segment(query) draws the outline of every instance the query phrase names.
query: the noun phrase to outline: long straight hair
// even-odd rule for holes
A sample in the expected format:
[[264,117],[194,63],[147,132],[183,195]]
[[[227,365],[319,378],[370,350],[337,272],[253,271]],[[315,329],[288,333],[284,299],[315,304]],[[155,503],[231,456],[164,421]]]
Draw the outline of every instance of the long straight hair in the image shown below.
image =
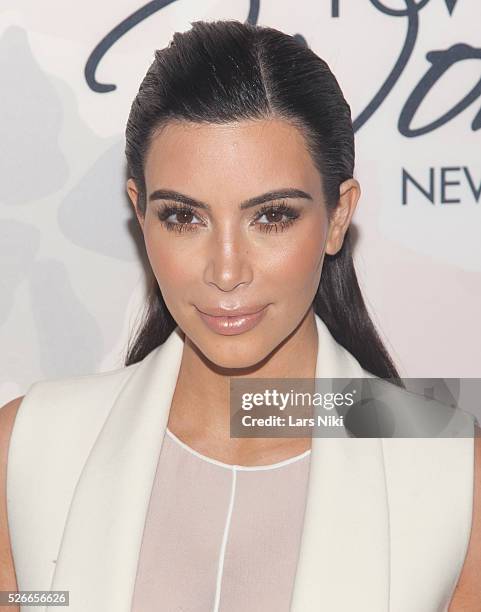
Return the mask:
[[[354,175],[354,135],[350,110],[337,81],[325,61],[293,37],[275,29],[232,20],[206,22],[197,20],[187,32],[175,33],[168,47],[156,51],[154,61],[147,72],[132,105],[126,128],[126,154],[129,177],[135,181],[139,194],[138,206],[142,216],[146,209],[146,193],[144,171],[145,156],[155,133],[171,120],[221,124],[226,122],[273,118],[285,120],[302,132],[312,159],[322,178],[323,190],[329,219],[339,201],[341,183]],[[366,308],[354,269],[350,229],[338,254],[325,256],[321,278],[313,303],[314,310],[326,324],[332,336],[356,358],[364,369],[378,377],[400,379],[396,369],[374,326]],[[140,324],[133,338],[129,339],[125,365],[136,363],[165,341],[177,325],[167,308],[155,278],[151,272],[148,297]]]

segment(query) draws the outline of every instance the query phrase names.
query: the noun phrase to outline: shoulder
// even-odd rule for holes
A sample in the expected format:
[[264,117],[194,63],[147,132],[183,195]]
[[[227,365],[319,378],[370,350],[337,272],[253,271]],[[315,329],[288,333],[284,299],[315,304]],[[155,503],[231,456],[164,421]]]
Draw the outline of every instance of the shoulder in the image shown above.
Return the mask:
[[[32,454],[37,444],[43,448],[51,442],[58,446],[63,435],[74,434],[76,427],[80,427],[79,434],[86,428],[98,427],[109,411],[123,387],[135,371],[138,364],[106,372],[54,379],[39,380],[31,384],[21,402],[16,408],[17,413],[11,434],[9,461],[15,462],[15,458],[19,452],[23,455]],[[5,409],[8,415],[15,409],[15,405],[6,405]]]
[[1,464],[3,468],[3,460],[6,456],[13,427],[18,410],[25,396],[20,396],[10,401],[6,404],[0,407],[0,449],[2,460]]
[[[136,370],[140,362],[119,369],[85,375],[37,381],[30,386],[19,407],[11,435],[10,448],[8,455],[9,465],[8,470],[16,487],[22,480],[25,472],[30,473],[29,469],[50,468],[59,452],[68,464],[68,458],[82,457],[92,443],[125,385]],[[25,483],[29,479],[25,474]],[[31,464],[35,461],[35,468]]]
[[470,539],[463,567],[449,608],[449,612],[462,612],[481,609],[481,591],[479,587],[481,580],[481,428],[475,422],[474,435],[474,468],[473,491],[473,509]]
[[30,395],[34,394],[39,397],[48,394],[55,398],[58,395],[62,396],[66,392],[88,394],[91,392],[113,391],[123,385],[135,371],[141,362],[128,366],[124,366],[110,371],[52,379],[47,379],[38,381],[32,384],[25,397],[25,401],[29,399]]
[[17,588],[15,572],[11,549],[7,518],[6,487],[7,462],[9,443],[16,415],[24,396],[22,396],[12,400],[0,408],[0,590],[16,590]]
[[76,412],[86,417],[97,411],[99,406],[108,406],[120,392],[123,386],[137,369],[139,363],[130,365],[104,372],[53,379],[46,379],[35,382],[29,387],[22,404],[15,428],[21,427],[27,417],[32,428],[35,422],[47,420],[51,423],[57,423],[57,419],[72,417]]
[[[18,410],[25,396],[20,396],[10,401],[0,408],[0,481],[1,493],[4,494],[4,487],[6,480],[6,468],[9,444],[13,427]],[[1,520],[0,525],[5,524]],[[4,501],[2,496],[2,502]]]
[[25,396],[21,396],[11,400],[11,401],[0,407],[0,445],[3,451],[5,445],[9,440],[11,431],[18,410]]
[[[62,468],[71,469],[85,456],[122,390],[141,362],[105,372],[36,381],[30,386],[24,397],[13,400],[2,409],[4,424],[2,436],[9,437],[8,462],[6,467],[8,474],[10,508],[20,508],[24,486],[27,491],[34,473],[40,478],[46,478],[45,473],[58,476]],[[60,463],[59,456],[63,459]]]

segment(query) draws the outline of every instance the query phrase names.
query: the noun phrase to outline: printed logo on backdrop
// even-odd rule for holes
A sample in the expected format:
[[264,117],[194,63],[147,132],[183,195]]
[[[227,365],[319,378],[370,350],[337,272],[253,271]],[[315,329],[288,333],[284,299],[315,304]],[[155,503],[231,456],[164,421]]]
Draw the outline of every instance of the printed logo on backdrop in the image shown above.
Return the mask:
[[[441,128],[481,98],[481,77],[471,90],[460,93],[460,98],[452,107],[439,116],[434,116],[427,124],[413,128],[412,124],[421,105],[429,103],[429,94],[437,83],[449,79],[448,70],[468,60],[481,60],[481,48],[460,42],[444,49],[434,49],[425,54],[429,65],[403,103],[397,122],[397,129],[402,136],[409,138],[420,137]],[[406,34],[395,63],[367,105],[353,121],[355,133],[370,121],[396,86],[412,56],[420,29],[420,13],[432,0],[404,0],[405,8],[392,8],[380,0],[364,0],[387,17],[406,20]],[[473,171],[468,166],[450,166],[438,168],[430,167],[425,177],[416,177],[402,167],[402,205],[408,204],[408,186],[424,197],[426,201],[434,205],[437,182],[440,195],[437,204],[461,204],[460,198],[448,197],[448,187],[460,186],[462,178],[477,204],[481,199],[481,183],[477,184]],[[103,37],[90,54],[84,71],[87,84],[95,93],[107,93],[116,90],[116,85],[112,83],[100,83],[96,78],[96,71],[99,63],[117,41],[143,21],[177,0],[152,0],[127,17]],[[348,9],[342,0],[326,0],[326,5],[330,3],[330,19],[342,20],[343,11]],[[260,9],[260,0],[250,0],[246,22],[257,25]],[[475,131],[481,129],[481,107],[466,128]],[[461,0],[439,0],[445,3],[448,16],[452,15]],[[304,45],[308,44],[302,34],[294,34],[295,38]]]

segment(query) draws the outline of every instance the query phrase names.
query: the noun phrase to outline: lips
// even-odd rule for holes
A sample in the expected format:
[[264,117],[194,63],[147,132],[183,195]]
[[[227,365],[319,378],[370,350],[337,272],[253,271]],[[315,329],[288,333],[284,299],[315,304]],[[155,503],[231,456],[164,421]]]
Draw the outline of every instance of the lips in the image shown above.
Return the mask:
[[210,312],[218,313],[220,312],[223,314],[208,314],[197,308],[199,316],[210,330],[218,334],[225,335],[235,335],[243,333],[252,329],[261,321],[267,311],[268,305],[256,307],[258,309],[247,314],[243,308],[243,314],[239,314],[240,310],[229,310],[229,315],[225,315],[226,310],[217,308],[208,310]]

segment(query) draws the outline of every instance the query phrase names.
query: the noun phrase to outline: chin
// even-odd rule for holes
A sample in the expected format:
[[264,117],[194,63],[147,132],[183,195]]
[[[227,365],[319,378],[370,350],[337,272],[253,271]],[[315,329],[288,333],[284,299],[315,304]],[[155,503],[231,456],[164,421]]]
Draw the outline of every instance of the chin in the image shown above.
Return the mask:
[[219,335],[207,341],[196,342],[195,344],[202,353],[211,363],[220,368],[235,369],[251,368],[259,364],[268,356],[274,347],[271,346],[272,338],[270,341],[261,334],[256,335],[255,333],[247,333],[236,335]]
[[244,356],[237,356],[230,354],[216,353],[214,350],[213,354],[209,354],[205,353],[205,355],[215,366],[219,368],[233,370],[246,369],[246,370],[254,368],[265,358],[265,354],[253,355],[252,351]]

